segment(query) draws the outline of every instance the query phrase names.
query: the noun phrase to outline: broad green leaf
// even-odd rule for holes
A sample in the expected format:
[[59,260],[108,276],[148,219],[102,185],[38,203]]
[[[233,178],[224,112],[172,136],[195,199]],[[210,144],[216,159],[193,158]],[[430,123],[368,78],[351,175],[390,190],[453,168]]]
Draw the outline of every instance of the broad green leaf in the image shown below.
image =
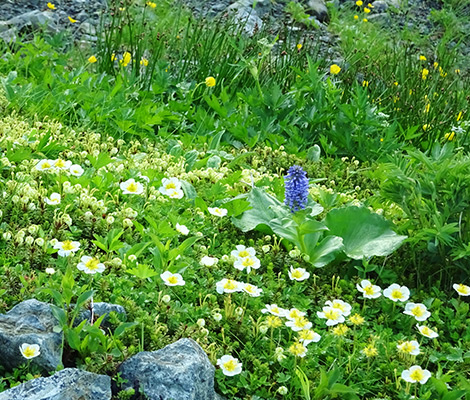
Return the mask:
[[116,337],[116,338],[122,335],[126,330],[138,325],[138,323],[136,322],[125,322],[127,323],[122,323],[115,329],[114,333],[114,337]]
[[[317,245],[313,246],[306,244],[306,253],[309,257],[309,262],[316,267],[319,268],[323,267],[331,262],[335,259],[337,254],[343,249],[343,240],[341,237],[333,236],[327,236]],[[306,243],[309,237],[315,234],[306,234],[304,240]]]
[[456,391],[449,392],[445,394],[442,398],[442,400],[456,400],[461,399],[464,395],[469,394],[469,391],[465,390],[454,390]]
[[401,243],[408,237],[396,234],[392,229],[393,224],[380,215],[374,213],[363,207],[347,207],[339,209],[335,209],[329,212],[325,220],[326,225],[329,229],[328,234],[341,237],[343,239],[344,251],[347,256],[354,259],[368,258],[374,256],[387,256],[400,247]]
[[144,264],[140,264],[136,267],[131,269],[127,269],[126,272],[138,278],[143,280],[158,275],[156,274],[158,273],[149,266]]

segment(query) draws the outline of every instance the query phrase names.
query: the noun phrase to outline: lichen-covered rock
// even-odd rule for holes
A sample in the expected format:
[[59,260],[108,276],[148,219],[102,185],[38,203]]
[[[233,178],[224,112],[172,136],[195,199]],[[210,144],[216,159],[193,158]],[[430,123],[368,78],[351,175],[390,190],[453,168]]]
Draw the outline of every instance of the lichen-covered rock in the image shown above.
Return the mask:
[[53,315],[49,304],[32,299],[23,302],[12,308],[8,313],[0,315],[0,364],[9,369],[15,368],[26,361],[22,355],[19,348],[23,343],[36,344],[40,345],[40,354],[38,357],[31,359],[32,363],[37,365],[47,371],[52,371],[56,370],[58,366],[62,364],[62,333],[53,332],[53,327],[59,324]]
[[4,392],[0,393],[0,400],[110,400],[112,395],[111,390],[111,377],[104,375],[100,375],[76,369],[65,369],[47,378],[39,378],[31,380]]
[[201,347],[194,341],[190,339],[180,339],[180,340],[160,350],[153,352],[142,352],[132,357],[121,365],[120,369],[121,377],[128,381],[122,389],[134,388],[136,393],[143,392],[149,400],[214,400],[218,398],[214,390],[214,367]]

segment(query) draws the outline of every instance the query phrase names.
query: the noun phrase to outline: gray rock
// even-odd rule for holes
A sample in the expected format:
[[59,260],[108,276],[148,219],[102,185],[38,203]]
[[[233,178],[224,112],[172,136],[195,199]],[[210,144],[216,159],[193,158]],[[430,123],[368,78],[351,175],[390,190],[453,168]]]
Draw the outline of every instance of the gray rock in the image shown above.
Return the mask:
[[153,352],[141,352],[123,363],[119,369],[121,377],[128,380],[122,389],[134,388],[137,394],[141,390],[149,400],[214,400],[218,398],[214,390],[214,367],[201,347],[191,339],[180,339],[180,340],[160,350]]
[[0,400],[110,400],[112,395],[111,390],[111,377],[104,375],[100,375],[76,369],[65,369],[47,378],[39,378],[31,380],[4,392],[0,393]]
[[52,12],[46,11],[43,12],[38,10],[34,10],[9,19],[6,23],[19,30],[27,26],[31,26],[34,28],[38,28],[46,26],[49,31],[58,32],[59,30]]
[[[119,314],[126,315],[125,309],[120,305],[103,302],[94,303],[93,311],[94,309],[94,319],[106,314],[105,318],[103,320],[103,324],[105,327],[108,320],[109,312],[115,312]],[[77,325],[84,320],[90,320],[90,310],[82,310],[78,315],[75,321],[76,326]]]
[[15,368],[26,361],[18,348],[24,343],[40,345],[40,355],[30,361],[47,371],[52,371],[56,370],[58,366],[62,364],[62,333],[53,332],[53,327],[59,324],[53,315],[49,304],[32,299],[23,302],[15,306],[6,314],[0,314],[0,364],[9,369]]
[[308,0],[307,3],[307,7],[306,11],[311,15],[312,15],[316,18],[321,22],[328,22],[329,20],[329,15],[328,10],[324,1],[325,0]]
[[387,2],[383,0],[376,0],[378,1],[374,1],[372,4],[374,8],[373,9],[374,13],[380,13],[385,12],[388,8],[389,6]]
[[86,34],[91,35],[96,35],[96,29],[90,22],[86,22],[86,21],[80,24],[80,31]]
[[252,36],[255,33],[256,29],[261,29],[263,22],[253,7],[253,0],[239,0],[227,7],[227,12],[234,17],[237,22],[243,26],[245,32]]

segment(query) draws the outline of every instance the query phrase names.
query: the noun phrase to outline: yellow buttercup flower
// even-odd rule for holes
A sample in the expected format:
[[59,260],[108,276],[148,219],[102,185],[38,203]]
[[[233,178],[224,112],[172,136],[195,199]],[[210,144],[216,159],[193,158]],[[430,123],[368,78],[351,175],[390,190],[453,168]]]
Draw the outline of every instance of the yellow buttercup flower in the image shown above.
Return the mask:
[[97,62],[97,58],[93,55],[92,56],[88,58],[88,60],[90,63],[94,63]]
[[459,121],[462,117],[462,111],[460,111],[458,115],[456,120]]
[[149,62],[146,58],[142,58],[140,62],[140,64],[144,66],[148,66]]
[[370,9],[365,7],[364,10],[365,13],[367,14],[371,12],[371,10]]
[[72,18],[73,17],[68,16],[68,18],[71,24],[72,23],[76,23],[78,21]]
[[363,1],[359,0],[357,2],[356,0],[356,5],[360,7],[361,6],[363,5]]
[[357,20],[358,20],[359,16],[358,18],[358,15],[354,15],[354,19]]
[[298,43],[300,44],[296,44],[298,45],[296,46],[298,50],[301,50],[302,46],[303,48],[302,44]]
[[54,4],[50,2],[48,2],[47,5],[48,8],[52,10],[55,10],[56,8]]
[[205,83],[207,87],[214,87],[216,84],[216,79],[214,77],[210,76],[205,79]]
[[446,133],[444,137],[449,141],[453,141],[455,138],[455,132],[453,131],[449,133]]
[[128,51],[124,52],[122,59],[119,61],[122,66],[125,67],[131,62],[131,55]]
[[425,68],[423,68],[422,73],[422,79],[425,80],[427,79],[429,72],[429,70]]
[[341,69],[338,65],[334,64],[330,66],[330,73],[334,75],[337,75],[341,70]]
[[424,55],[420,55],[419,58],[420,61],[426,61],[427,60],[425,56]]
[[368,20],[369,19],[365,18],[364,17],[363,22],[368,22]]
[[155,8],[156,7],[156,3],[149,1],[145,4],[151,8]]

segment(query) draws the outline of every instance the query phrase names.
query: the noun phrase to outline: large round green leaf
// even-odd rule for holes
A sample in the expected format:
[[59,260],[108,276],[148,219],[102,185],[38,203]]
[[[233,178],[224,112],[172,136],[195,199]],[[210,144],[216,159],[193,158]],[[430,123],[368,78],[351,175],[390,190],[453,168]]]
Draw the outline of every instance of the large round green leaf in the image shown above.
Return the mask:
[[354,259],[368,258],[374,256],[387,256],[397,249],[407,237],[396,234],[392,229],[393,224],[381,216],[363,207],[347,207],[339,209],[335,209],[329,212],[325,220],[325,224],[329,228],[328,235],[334,235],[343,238],[344,251],[347,256]]

